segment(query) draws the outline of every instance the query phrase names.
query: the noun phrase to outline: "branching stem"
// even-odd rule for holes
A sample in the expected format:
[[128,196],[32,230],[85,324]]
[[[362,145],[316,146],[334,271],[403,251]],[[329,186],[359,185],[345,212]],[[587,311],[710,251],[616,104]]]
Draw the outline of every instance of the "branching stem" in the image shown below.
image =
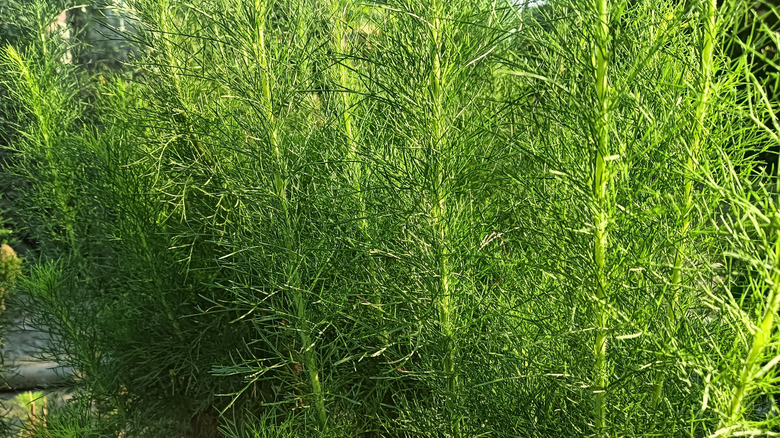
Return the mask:
[[[668,322],[672,327],[676,326],[678,313],[680,289],[682,285],[682,273],[688,250],[687,244],[691,223],[691,210],[693,206],[693,176],[697,170],[701,147],[704,126],[712,82],[713,57],[715,40],[717,11],[716,0],[705,0],[704,7],[705,21],[704,38],[700,61],[702,85],[695,112],[695,123],[693,128],[691,145],[685,169],[684,202],[680,224],[671,283],[671,294],[668,307]],[[656,374],[652,399],[652,405],[655,409],[662,400],[665,371]]]
[[[436,250],[438,278],[436,294],[438,298],[439,310],[439,321],[444,341],[444,356],[443,371],[447,384],[446,407],[453,416],[457,405],[458,379],[456,367],[456,353],[454,334],[454,305],[452,301],[451,265],[449,250],[447,243],[451,240],[447,228],[448,207],[447,202],[447,185],[444,162],[448,157],[448,145],[445,135],[446,128],[444,118],[444,81],[442,63],[442,7],[438,0],[434,0],[431,7],[433,15],[431,33],[432,67],[430,81],[430,92],[433,106],[432,147],[429,158],[434,161],[434,190],[432,202],[432,224]],[[459,436],[460,428],[457,419],[452,424],[454,436]]]
[[596,330],[594,346],[595,363],[593,377],[594,403],[594,424],[598,435],[605,436],[606,420],[606,394],[608,382],[607,376],[608,302],[607,290],[608,286],[606,256],[609,241],[608,230],[610,201],[609,184],[611,176],[608,160],[609,152],[609,126],[610,122],[609,109],[609,85],[608,81],[609,45],[609,6],[607,0],[597,0],[596,8],[598,19],[595,35],[595,85],[597,98],[596,147],[592,194],[596,204],[593,221],[595,229],[594,238],[594,253],[596,284],[595,324]]
[[311,325],[307,310],[307,302],[297,261],[299,256],[295,235],[295,225],[291,216],[287,191],[287,166],[279,139],[278,126],[273,106],[270,71],[265,39],[265,23],[268,5],[262,0],[255,0],[256,19],[254,52],[263,76],[262,85],[262,94],[265,116],[269,123],[270,129],[268,139],[276,161],[276,167],[274,171],[274,189],[284,221],[284,247],[288,260],[285,273],[287,285],[292,293],[292,301],[299,326],[297,330],[301,343],[303,362],[313,394],[313,404],[321,433],[327,430],[327,412],[325,408],[324,393],[320,379],[316,355],[310,333]]

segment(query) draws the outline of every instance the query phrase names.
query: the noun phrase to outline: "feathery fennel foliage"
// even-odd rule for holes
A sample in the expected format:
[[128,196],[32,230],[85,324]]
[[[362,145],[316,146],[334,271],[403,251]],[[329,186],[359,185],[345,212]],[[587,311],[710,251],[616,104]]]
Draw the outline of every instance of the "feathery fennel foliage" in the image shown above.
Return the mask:
[[[40,259],[22,283],[41,322],[61,336],[51,355],[78,370],[78,397],[54,418],[79,418],[79,427],[122,436],[378,436],[397,437],[736,436],[776,432],[778,272],[777,168],[761,162],[777,144],[775,36],[771,3],[627,0],[555,0],[522,7],[507,1],[198,0],[193,2],[129,0],[133,44],[141,48],[132,72],[99,75],[61,63],[63,46],[51,38],[2,49],[2,85],[18,112],[2,180],[20,191],[12,200],[24,228],[38,240]],[[49,14],[41,13],[36,33],[45,37]]]

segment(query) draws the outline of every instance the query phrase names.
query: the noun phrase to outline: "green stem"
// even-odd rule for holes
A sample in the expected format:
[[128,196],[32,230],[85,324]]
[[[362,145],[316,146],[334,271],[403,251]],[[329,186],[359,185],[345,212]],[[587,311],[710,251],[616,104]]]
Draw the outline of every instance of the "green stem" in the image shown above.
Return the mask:
[[[453,414],[457,405],[458,379],[456,367],[456,353],[454,334],[454,313],[455,307],[452,301],[452,292],[450,256],[447,244],[449,236],[446,219],[448,212],[445,170],[443,161],[447,154],[446,127],[444,121],[444,84],[441,55],[442,39],[441,6],[438,1],[432,1],[433,18],[432,23],[432,64],[430,83],[430,91],[433,103],[432,146],[429,158],[434,160],[435,189],[433,194],[432,223],[433,233],[436,245],[438,280],[436,285],[439,311],[439,321],[444,341],[444,349],[443,372],[446,379],[447,396],[446,409]],[[457,437],[461,434],[458,420],[452,420],[453,435]]]
[[774,272],[772,276],[770,291],[760,323],[753,336],[753,341],[747,356],[737,385],[729,406],[728,417],[728,422],[725,426],[735,425],[741,419],[742,402],[756,376],[756,370],[759,366],[765,350],[770,342],[775,317],[780,309],[780,234],[775,238],[774,249]]
[[687,159],[686,168],[687,174],[685,178],[683,219],[681,225],[680,232],[681,238],[678,242],[672,278],[672,291],[671,304],[668,310],[673,320],[679,298],[679,286],[681,282],[682,265],[687,252],[686,244],[691,222],[690,210],[693,204],[693,176],[696,172],[701,148],[703,129],[712,81],[712,73],[717,4],[715,0],[708,0],[706,4],[707,11],[706,16],[704,42],[701,58],[701,74],[704,82],[697,105],[695,115],[696,121],[693,128],[691,149]]
[[44,61],[45,59],[48,63],[48,59],[49,53],[48,48],[47,38],[50,33],[48,30],[49,25],[48,21],[45,16],[45,9],[46,2],[41,1],[37,1],[34,6],[36,11],[36,18],[38,26],[38,30],[41,47]]
[[286,193],[287,177],[287,168],[279,138],[277,118],[273,110],[273,104],[271,88],[271,77],[269,73],[269,64],[265,40],[265,22],[267,10],[267,4],[261,0],[255,0],[255,7],[257,18],[255,25],[255,42],[253,46],[254,55],[258,62],[263,76],[262,85],[262,96],[265,109],[265,116],[271,128],[268,139],[272,148],[276,163],[273,186],[284,218],[284,243],[286,253],[289,259],[287,265],[290,269],[286,274],[286,281],[293,294],[293,306],[299,324],[298,331],[302,346],[303,363],[312,389],[314,406],[320,431],[327,431],[327,412],[325,408],[324,393],[319,375],[317,360],[310,335],[310,322],[307,312],[307,303],[305,294],[297,265],[298,255],[292,220],[289,207],[289,200]]
[[[351,65],[350,59],[346,54],[348,49],[345,28],[347,17],[341,1],[334,0],[333,10],[334,18],[333,45],[337,54],[344,56],[338,65],[336,81],[340,91],[342,120],[346,138],[348,143],[347,159],[350,164],[350,178],[356,192],[361,205],[361,213],[365,211],[365,204],[361,187],[362,167],[358,161],[358,139],[353,128],[353,117],[352,108],[354,104],[353,98],[354,96],[350,89],[350,79],[349,72]],[[366,230],[368,226],[365,216],[361,216],[360,228]]]
[[[671,283],[671,295],[669,299],[668,314],[668,321],[672,326],[676,325],[679,296],[682,279],[683,264],[688,252],[687,244],[691,221],[691,216],[690,212],[693,206],[693,177],[697,169],[702,141],[703,129],[712,82],[713,57],[716,27],[716,15],[717,7],[716,0],[705,0],[705,26],[704,39],[700,63],[703,83],[695,111],[695,123],[693,127],[691,149],[687,158],[684,191],[684,206],[681,219]],[[662,398],[665,372],[660,372],[656,377],[651,405],[656,409]]]
[[595,361],[593,378],[594,398],[594,423],[598,436],[605,436],[606,423],[607,357],[607,339],[608,307],[606,291],[608,287],[606,260],[606,253],[608,245],[608,235],[607,224],[609,220],[608,210],[610,203],[608,188],[610,177],[609,164],[606,159],[609,155],[609,104],[608,63],[609,28],[609,9],[607,0],[597,0],[598,23],[595,37],[595,84],[598,104],[597,137],[597,147],[595,159],[595,170],[593,178],[593,197],[596,203],[594,218],[595,231],[594,238],[594,254],[596,282],[596,293],[595,320],[596,332],[594,346]]
[[[349,165],[348,178],[358,202],[359,231],[365,242],[370,242],[372,238],[367,216],[367,204],[366,195],[363,189],[364,179],[363,164],[360,158],[358,149],[361,139],[359,130],[354,128],[354,115],[353,110],[355,103],[350,74],[352,67],[350,59],[347,55],[348,48],[345,27],[348,19],[343,1],[334,0],[333,9],[334,22],[333,45],[337,54],[344,55],[338,66],[337,73],[334,79],[339,90],[342,119],[345,137],[347,142],[346,160]],[[381,289],[377,287],[371,298],[376,309],[381,309],[383,300]],[[370,279],[376,280],[375,275],[378,269],[374,260],[370,258],[367,266]],[[385,346],[389,343],[389,335],[384,325],[379,334],[381,343]],[[372,284],[377,284],[375,280]]]
[[182,68],[174,46],[170,40],[177,32],[171,25],[175,17],[172,6],[169,0],[161,0],[159,9],[160,13],[160,28],[165,49],[165,55],[167,66],[170,70],[170,74],[176,94],[176,98],[181,106],[181,108],[173,108],[181,111],[187,135],[186,140],[192,147],[198,158],[203,157],[204,152],[200,144],[196,139],[192,124],[188,112],[188,98],[185,92],[185,88],[182,83]]
[[[45,155],[47,169],[53,179],[54,195],[57,205],[63,215],[66,241],[77,257],[79,250],[76,237],[75,226],[77,211],[71,205],[72,198],[67,182],[73,175],[61,175],[60,167],[62,158],[55,154],[57,132],[61,130],[57,128],[59,120],[56,116],[57,112],[51,110],[54,104],[50,102],[51,96],[47,95],[49,85],[45,82],[54,74],[49,70],[52,60],[48,58],[47,48],[49,43],[44,39],[41,43],[43,47],[43,57],[38,60],[39,64],[35,69],[31,68],[31,60],[26,59],[12,46],[7,46],[6,54],[17,68],[22,80],[24,91],[19,90],[20,97],[22,97],[35,118],[39,144]],[[41,14],[40,5],[38,5],[38,13]]]

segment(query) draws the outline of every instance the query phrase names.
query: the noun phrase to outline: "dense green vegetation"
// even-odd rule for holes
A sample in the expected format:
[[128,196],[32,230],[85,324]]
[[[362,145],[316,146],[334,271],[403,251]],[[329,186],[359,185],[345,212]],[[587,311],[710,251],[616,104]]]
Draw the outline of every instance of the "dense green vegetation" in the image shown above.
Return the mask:
[[69,43],[49,29],[62,6],[40,1],[21,9],[17,34],[38,36],[11,41],[0,52],[5,151],[0,184],[8,190],[15,226],[37,249],[21,284],[42,323],[61,336],[50,354],[79,371],[73,400],[27,430],[29,436],[268,437],[472,437],[753,436],[778,432],[777,387],[780,242],[776,179],[777,119],[776,9],[772,3],[702,0],[554,0],[528,7],[497,0],[391,0],[384,2],[280,0],[128,0],[135,53],[125,69],[114,71],[63,61]]

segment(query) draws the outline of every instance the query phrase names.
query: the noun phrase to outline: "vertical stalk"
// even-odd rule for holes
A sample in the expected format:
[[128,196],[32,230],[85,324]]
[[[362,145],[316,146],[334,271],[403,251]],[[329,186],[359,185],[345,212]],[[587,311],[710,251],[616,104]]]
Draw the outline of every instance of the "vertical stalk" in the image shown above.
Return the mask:
[[324,432],[327,428],[327,413],[325,409],[324,394],[320,380],[317,362],[310,333],[310,322],[306,311],[307,303],[298,266],[298,253],[286,190],[287,180],[287,168],[279,138],[279,124],[273,109],[269,64],[265,40],[265,23],[268,4],[262,0],[255,0],[256,19],[255,24],[255,39],[253,47],[254,55],[258,62],[262,73],[262,96],[265,115],[270,127],[269,140],[276,163],[273,186],[284,220],[284,248],[287,255],[285,266],[286,281],[293,295],[292,299],[295,314],[299,322],[298,332],[302,347],[302,357],[314,398],[314,406],[320,431]]
[[[431,9],[433,14],[431,32],[432,48],[432,64],[430,82],[430,91],[433,105],[432,146],[429,158],[434,160],[434,187],[432,211],[432,228],[435,244],[438,277],[436,287],[436,294],[438,298],[439,322],[444,340],[444,348],[443,373],[446,379],[447,396],[446,407],[452,413],[457,405],[458,379],[456,367],[456,352],[454,336],[454,305],[452,301],[452,293],[450,257],[448,245],[449,236],[447,223],[448,207],[446,200],[448,196],[444,162],[448,157],[446,130],[444,119],[444,82],[441,57],[442,41],[441,5],[438,0],[433,0]],[[453,433],[456,437],[460,435],[460,426],[456,420],[453,424]]]
[[701,57],[701,73],[703,84],[696,108],[695,116],[696,120],[693,128],[691,149],[687,160],[684,193],[684,209],[682,213],[683,217],[681,222],[680,233],[672,277],[672,293],[670,305],[668,310],[670,318],[673,320],[679,298],[679,289],[683,264],[687,251],[687,236],[690,228],[691,220],[690,210],[693,204],[692,190],[693,186],[693,176],[696,172],[700,153],[703,128],[712,81],[712,73],[716,17],[716,0],[705,0],[705,27],[704,42]]
[[594,253],[596,284],[596,295],[595,318],[596,332],[594,346],[595,363],[593,375],[594,385],[594,423],[598,436],[605,436],[606,416],[607,361],[607,338],[608,308],[606,291],[608,287],[606,260],[606,253],[608,246],[608,233],[607,226],[609,219],[608,211],[610,204],[608,187],[611,176],[607,158],[609,154],[609,94],[608,71],[609,21],[609,8],[607,0],[596,0],[596,8],[598,19],[595,35],[595,84],[598,106],[596,130],[597,142],[593,180],[593,195],[596,205],[593,221],[595,226],[594,243]]
[[179,67],[177,59],[174,55],[174,48],[169,39],[175,34],[170,27],[171,22],[173,18],[171,11],[171,6],[167,0],[161,0],[159,7],[160,16],[159,21],[160,29],[162,33],[161,37],[164,43],[166,60],[171,71],[171,75],[177,95],[181,102],[184,102],[182,88],[181,84]]
[[[702,143],[703,130],[712,82],[713,57],[716,28],[717,0],[704,0],[704,18],[705,23],[704,36],[700,62],[702,85],[695,112],[695,123],[693,127],[691,147],[687,158],[684,191],[684,203],[680,225],[675,258],[671,282],[671,295],[669,299],[668,314],[668,320],[670,324],[675,325],[682,277],[683,264],[688,252],[688,236],[691,224],[691,209],[693,205],[693,177],[696,171]],[[652,400],[653,407],[657,407],[663,396],[664,372],[660,372],[656,377]]]
[[182,85],[182,65],[175,53],[175,46],[171,43],[170,38],[180,33],[171,24],[174,20],[173,8],[169,0],[161,0],[159,7],[160,14],[159,21],[160,29],[162,33],[161,37],[164,43],[167,66],[170,70],[170,76],[172,79],[177,98],[182,107],[181,109],[187,134],[186,140],[194,149],[199,155],[203,155],[203,151],[194,133],[187,106],[189,100],[185,92],[186,83]]
[[[182,110],[187,110],[184,106],[186,100],[181,81],[179,63],[175,55],[174,47],[169,38],[171,38],[175,33],[171,26],[174,19],[174,15],[169,0],[161,0],[158,8],[155,10],[159,12],[158,19],[165,52],[167,66],[171,71],[171,76],[176,93],[176,97],[182,106]],[[169,320],[172,324],[176,335],[180,340],[184,339],[182,330],[179,322],[175,315],[174,307],[168,300],[165,294],[159,294],[161,301],[163,307]],[[145,256],[150,266],[154,266],[153,258],[150,252],[152,249],[148,244],[145,235],[140,229],[140,225],[136,224],[139,229],[139,235],[146,253]],[[185,128],[189,134],[187,139],[191,144],[195,144],[194,138],[188,116],[185,111]],[[156,272],[157,268],[149,268]]]
[[749,386],[756,377],[756,373],[765,349],[771,341],[772,330],[774,325],[774,318],[780,309],[780,233],[775,237],[774,248],[774,261],[769,294],[760,323],[753,336],[753,341],[747,356],[737,385],[729,406],[727,427],[733,425],[741,418],[742,402],[748,392]]
[[[35,138],[44,152],[47,166],[53,180],[54,190],[54,198],[64,218],[65,238],[71,250],[78,254],[79,250],[76,237],[75,226],[77,214],[76,209],[70,205],[72,198],[72,194],[68,193],[67,182],[72,176],[62,175],[60,157],[56,156],[58,127],[64,120],[57,117],[61,108],[53,106],[58,104],[50,101],[57,96],[50,95],[52,86],[50,82],[56,73],[52,71],[52,60],[48,51],[49,42],[44,38],[40,43],[42,47],[42,55],[40,59],[32,57],[26,58],[12,46],[7,46],[4,54],[14,67],[18,69],[19,81],[14,85],[17,89],[18,96],[32,113],[35,119]],[[39,15],[39,23],[42,23],[42,4],[36,4],[36,10]]]
[[[359,231],[365,242],[369,242],[372,236],[368,221],[366,195],[363,189],[364,181],[363,163],[359,156],[358,148],[362,139],[359,130],[354,128],[354,116],[355,94],[352,89],[352,83],[350,73],[353,67],[348,52],[347,36],[346,27],[348,22],[347,4],[341,0],[333,0],[334,31],[332,37],[336,55],[342,55],[342,59],[338,64],[335,80],[340,98],[340,110],[345,138],[347,142],[346,160],[349,167],[348,178],[356,197],[358,203]],[[377,287],[371,298],[376,307],[381,310],[383,300],[381,289]],[[377,269],[374,259],[369,259],[368,264],[369,276],[373,279]],[[389,341],[389,336],[384,326],[379,335],[383,345],[387,345]]]
[[348,143],[347,160],[350,166],[350,179],[358,199],[361,214],[360,227],[362,232],[367,232],[368,226],[365,210],[366,206],[361,184],[362,180],[362,167],[358,159],[358,145],[360,140],[357,136],[357,132],[353,129],[353,115],[352,110],[354,103],[354,95],[350,89],[350,79],[349,72],[351,65],[350,59],[347,53],[347,45],[345,27],[348,18],[346,12],[345,7],[340,0],[334,0],[333,11],[334,20],[333,43],[337,54],[343,55],[343,59],[338,63],[336,82],[340,90],[341,110],[342,121],[346,139]]
[[49,25],[47,18],[44,16],[45,12],[44,8],[46,3],[41,1],[37,1],[34,6],[36,13],[36,22],[38,25],[38,30],[41,47],[44,60],[49,61],[48,57],[49,55],[49,49],[47,41],[47,37],[49,33],[47,29]]

